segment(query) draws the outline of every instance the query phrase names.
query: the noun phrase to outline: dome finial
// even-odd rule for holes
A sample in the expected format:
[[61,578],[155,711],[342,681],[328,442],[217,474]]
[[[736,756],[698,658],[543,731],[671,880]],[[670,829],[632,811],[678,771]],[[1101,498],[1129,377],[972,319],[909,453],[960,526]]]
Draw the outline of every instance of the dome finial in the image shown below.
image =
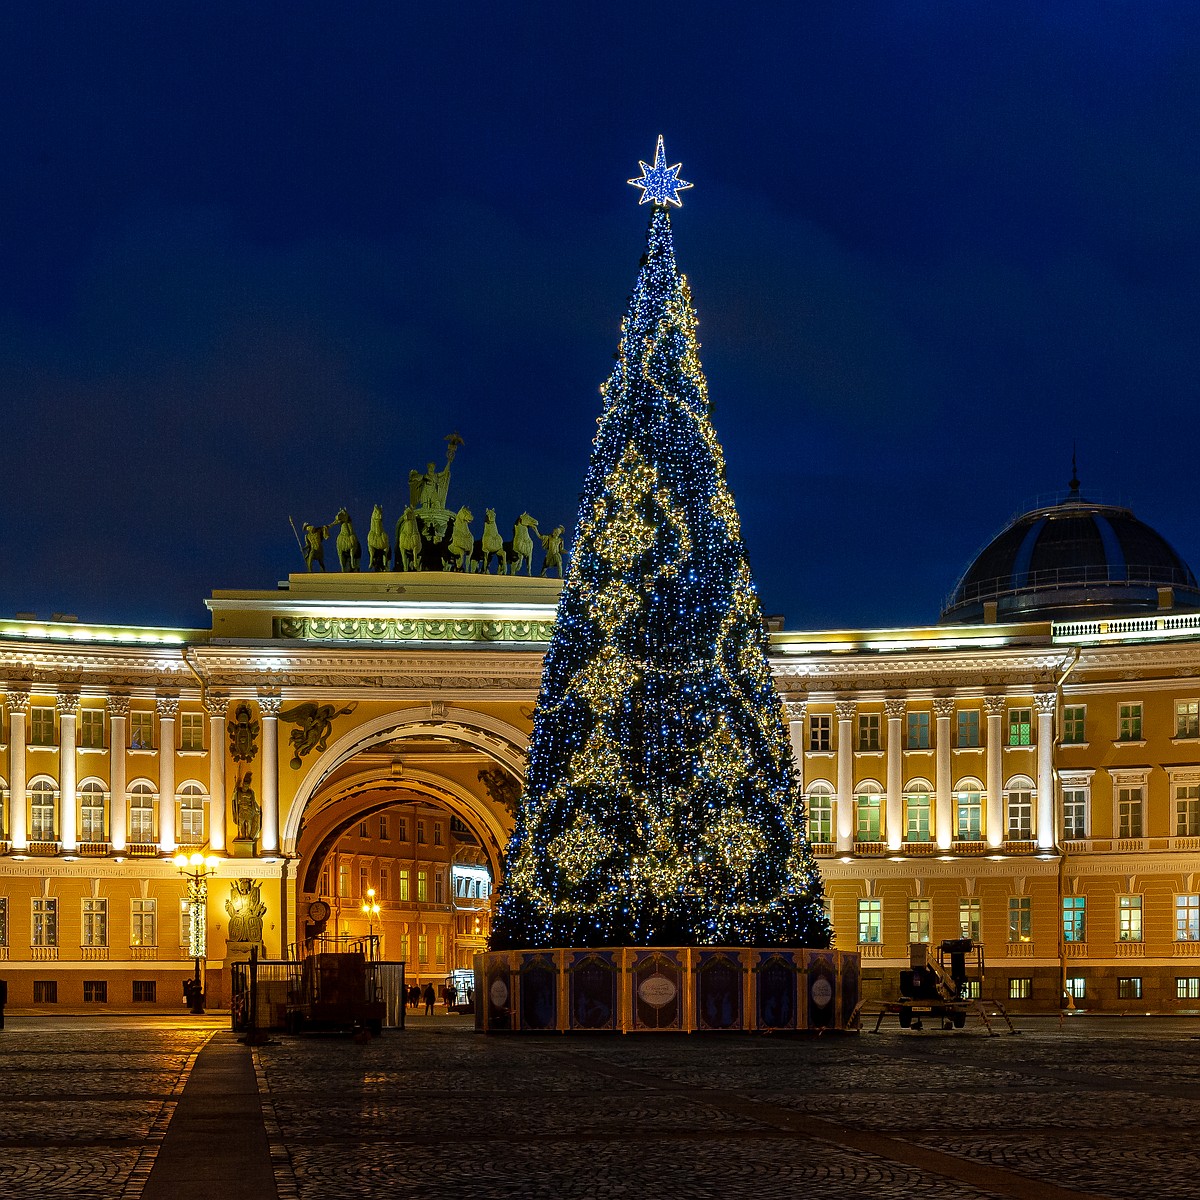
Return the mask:
[[1073,441],[1072,454],[1072,477],[1069,482],[1070,494],[1071,498],[1079,498],[1080,481],[1078,475],[1076,461],[1076,446]]

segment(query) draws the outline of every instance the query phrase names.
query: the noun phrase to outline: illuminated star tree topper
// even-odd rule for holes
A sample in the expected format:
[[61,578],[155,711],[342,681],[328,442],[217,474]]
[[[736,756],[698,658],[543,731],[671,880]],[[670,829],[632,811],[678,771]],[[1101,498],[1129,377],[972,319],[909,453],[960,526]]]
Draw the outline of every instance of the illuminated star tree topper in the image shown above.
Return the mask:
[[631,185],[641,189],[640,205],[650,202],[660,206],[671,205],[682,208],[682,202],[678,197],[678,192],[693,187],[692,183],[681,180],[678,176],[682,163],[666,166],[666,160],[663,135],[658,136],[653,167],[642,160],[638,162],[643,176],[626,181]]

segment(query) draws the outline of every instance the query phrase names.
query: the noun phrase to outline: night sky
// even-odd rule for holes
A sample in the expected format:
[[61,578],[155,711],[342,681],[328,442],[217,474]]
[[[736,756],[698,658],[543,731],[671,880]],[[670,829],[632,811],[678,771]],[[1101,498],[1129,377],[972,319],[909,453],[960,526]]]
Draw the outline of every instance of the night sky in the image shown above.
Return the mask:
[[1075,441],[1085,493],[1126,501],[1200,571],[1196,457],[1200,442],[1200,8],[1195,1],[957,4],[940,2],[455,4],[35,3],[0,16],[0,463],[0,613],[68,611],[84,620],[207,626],[202,600],[215,588],[268,588],[303,565],[287,520],[325,522],[346,504],[363,541],[374,501],[393,527],[413,468],[442,457],[446,433],[461,433],[449,503],[496,508],[503,528],[523,509],[569,531],[649,212],[626,182],[664,133],[668,157],[694,185],[673,217],[677,257],[693,286],[714,413],[764,607],[798,629],[930,623],[972,555],[1016,513],[1066,486]]

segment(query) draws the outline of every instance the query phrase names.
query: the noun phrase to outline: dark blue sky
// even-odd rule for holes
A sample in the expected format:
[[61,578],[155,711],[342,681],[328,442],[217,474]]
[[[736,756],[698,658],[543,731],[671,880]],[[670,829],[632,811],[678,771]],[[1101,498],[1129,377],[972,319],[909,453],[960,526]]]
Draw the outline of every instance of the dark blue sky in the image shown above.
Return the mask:
[[571,526],[621,314],[636,275],[647,213],[626,183],[660,134],[694,186],[674,220],[677,255],[693,286],[717,427],[764,605],[796,628],[927,623],[975,551],[1034,497],[1065,488],[1074,439],[1085,491],[1123,498],[1200,570],[1196,496],[1200,355],[1200,6],[1185,2],[799,3],[776,5],[593,3],[503,5],[39,3],[0,16],[0,463],[0,612],[69,610],[88,620],[207,625],[202,599],[214,588],[268,587],[301,564],[286,518],[327,520],[346,503],[362,535],[375,500],[394,522],[410,469],[441,453],[446,432],[462,433],[450,501]]

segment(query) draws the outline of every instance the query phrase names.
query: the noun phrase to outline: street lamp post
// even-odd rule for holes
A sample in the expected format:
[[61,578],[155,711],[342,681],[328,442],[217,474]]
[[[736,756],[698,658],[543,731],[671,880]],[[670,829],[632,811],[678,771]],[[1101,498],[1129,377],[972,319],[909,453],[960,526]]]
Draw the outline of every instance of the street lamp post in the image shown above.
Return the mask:
[[206,955],[207,885],[208,878],[218,866],[219,859],[195,852],[190,857],[180,853],[173,860],[180,873],[188,882],[189,918],[189,954],[194,960],[194,978],[184,984],[185,997],[194,1014],[204,1014],[204,996],[201,978],[201,964]]
[[374,931],[374,924],[379,919],[380,907],[375,898],[376,894],[374,887],[367,889],[366,897],[361,906],[361,910],[368,920],[368,939],[369,957],[373,960],[380,957],[376,952],[376,941]]

